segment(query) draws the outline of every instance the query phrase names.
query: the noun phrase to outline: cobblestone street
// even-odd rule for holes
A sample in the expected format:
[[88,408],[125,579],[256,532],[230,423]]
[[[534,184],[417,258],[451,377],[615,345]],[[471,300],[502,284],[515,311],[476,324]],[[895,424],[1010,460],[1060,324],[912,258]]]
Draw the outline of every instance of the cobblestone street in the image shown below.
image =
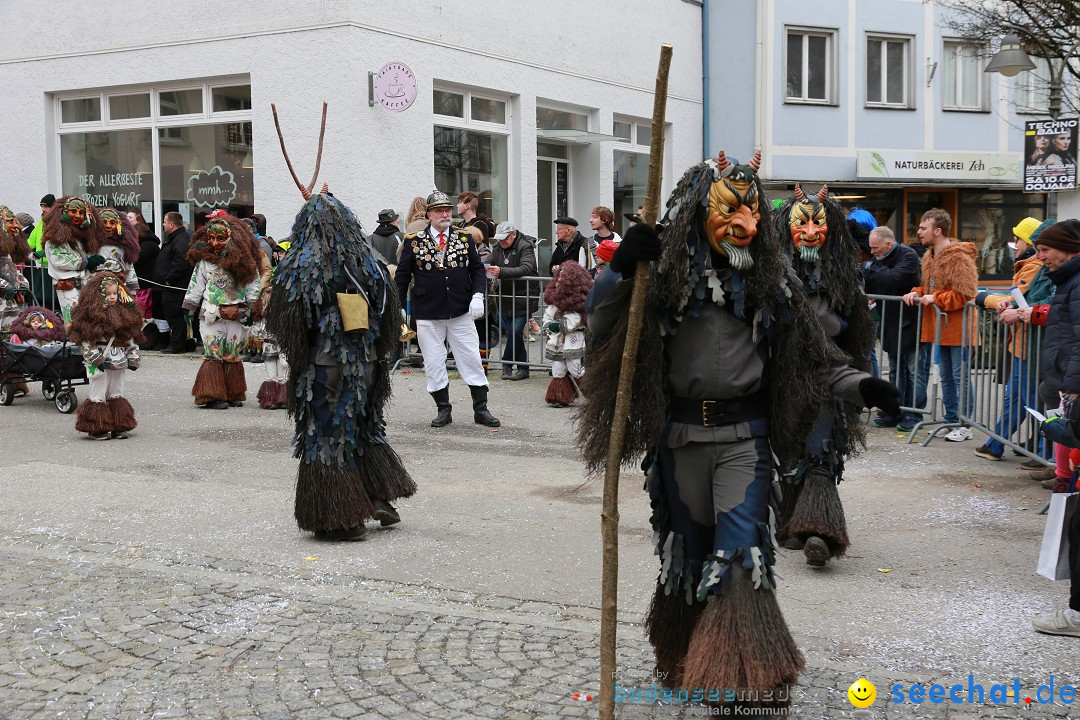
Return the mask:
[[[543,405],[546,375],[519,383],[492,380],[491,409],[504,423],[497,433],[472,424],[464,385],[452,379],[455,423],[439,432],[427,427],[434,410],[419,370],[396,375],[388,435],[420,486],[416,497],[401,504],[402,524],[372,531],[363,543],[321,544],[298,532],[291,516],[296,464],[289,447],[290,426],[284,412],[259,411],[255,402],[224,412],[192,408],[189,391],[197,360],[151,354],[128,384],[140,426],[129,441],[89,442],[32,385],[32,395],[0,410],[0,529],[0,718],[134,720],[157,718],[543,718],[596,717],[596,702],[573,697],[598,690],[600,484],[586,484],[571,447],[569,414]],[[1064,605],[1067,589],[1034,574],[1044,519],[1035,515],[1046,493],[1020,473],[1016,459],[990,464],[971,455],[977,442],[907,445],[895,433],[873,430],[869,450],[852,463],[842,486],[852,543],[848,556],[820,571],[807,567],[800,552],[780,551],[780,603],[808,662],[789,713],[809,718],[853,717],[846,688],[861,676],[876,684],[878,699],[867,717],[995,718],[1080,716],[1077,705],[1025,703],[1041,684],[1077,685],[1076,640],[1038,635],[1029,628],[1031,615]],[[621,492],[619,683],[648,689],[653,656],[639,626],[657,572],[639,473],[626,472]],[[891,685],[967,684],[969,674],[985,687],[1018,679],[1024,691],[1004,704],[888,704]],[[619,704],[620,718],[705,717],[704,708],[653,702]],[[247,365],[250,398],[263,377],[259,366]]]

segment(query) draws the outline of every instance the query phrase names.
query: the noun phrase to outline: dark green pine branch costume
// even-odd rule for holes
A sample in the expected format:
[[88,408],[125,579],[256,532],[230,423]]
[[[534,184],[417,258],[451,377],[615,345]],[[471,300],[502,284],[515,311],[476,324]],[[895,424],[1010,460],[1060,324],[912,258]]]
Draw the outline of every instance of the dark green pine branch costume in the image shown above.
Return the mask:
[[[321,531],[351,528],[374,516],[373,500],[391,500],[412,495],[417,487],[385,437],[384,409],[391,393],[387,357],[398,339],[401,314],[397,293],[350,210],[329,194],[313,195],[296,217],[292,231],[293,243],[275,273],[266,324],[289,360],[287,412],[295,419],[294,455],[301,459],[296,490],[296,519],[302,530]],[[345,271],[346,266],[369,300],[369,329],[364,332],[345,333],[335,294],[354,286]],[[314,381],[318,366],[327,364],[327,355],[340,369],[340,393],[329,400],[329,422],[317,416],[315,402],[319,388]],[[316,355],[324,359],[317,366]]]

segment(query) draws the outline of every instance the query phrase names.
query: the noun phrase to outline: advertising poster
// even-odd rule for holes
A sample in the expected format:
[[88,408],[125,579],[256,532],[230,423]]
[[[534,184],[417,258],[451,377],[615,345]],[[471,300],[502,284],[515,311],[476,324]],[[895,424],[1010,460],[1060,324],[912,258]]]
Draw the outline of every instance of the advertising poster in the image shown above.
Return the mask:
[[1041,193],[1076,190],[1077,163],[1076,158],[1078,119],[1074,118],[1063,118],[1058,120],[1030,121],[1025,123],[1024,191]]

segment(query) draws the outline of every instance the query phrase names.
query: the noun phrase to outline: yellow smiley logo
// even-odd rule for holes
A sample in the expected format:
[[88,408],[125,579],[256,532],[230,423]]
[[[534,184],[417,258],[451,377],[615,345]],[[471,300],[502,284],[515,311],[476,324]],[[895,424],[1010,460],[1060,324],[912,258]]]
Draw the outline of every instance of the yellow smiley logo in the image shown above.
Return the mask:
[[860,678],[850,686],[847,693],[849,700],[854,707],[864,709],[873,704],[876,698],[876,689],[874,685],[863,678]]

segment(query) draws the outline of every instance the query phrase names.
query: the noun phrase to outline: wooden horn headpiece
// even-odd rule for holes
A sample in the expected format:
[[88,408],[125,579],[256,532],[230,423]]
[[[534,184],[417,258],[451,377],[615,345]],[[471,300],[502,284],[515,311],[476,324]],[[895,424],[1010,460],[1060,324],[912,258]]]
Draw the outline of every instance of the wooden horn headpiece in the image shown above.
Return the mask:
[[828,194],[827,189],[827,184],[823,184],[823,185],[817,194],[817,198],[819,202],[824,203],[827,198]]
[[275,126],[283,155],[291,175],[305,200],[309,200],[318,177],[320,169],[326,123],[327,104],[324,100],[322,108],[322,114],[317,157],[313,176],[310,183],[305,187],[300,181],[294,169],[286,149],[275,104],[271,103]]
[[796,199],[800,202],[806,202],[806,197],[799,183],[796,183],[794,189],[794,195]]

